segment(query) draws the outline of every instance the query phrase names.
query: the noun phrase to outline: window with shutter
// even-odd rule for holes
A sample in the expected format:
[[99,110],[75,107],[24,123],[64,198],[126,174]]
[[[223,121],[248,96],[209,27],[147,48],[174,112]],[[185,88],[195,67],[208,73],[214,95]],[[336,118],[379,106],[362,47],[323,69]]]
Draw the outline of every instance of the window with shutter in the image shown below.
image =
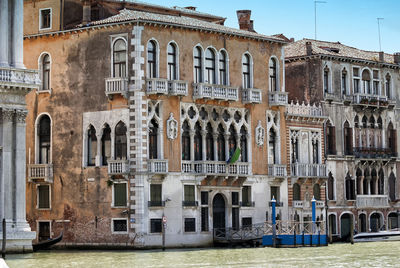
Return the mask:
[[38,208],[41,209],[49,209],[50,207],[50,186],[48,185],[39,185],[37,189],[38,191]]
[[127,185],[126,183],[114,183],[114,206],[120,206],[124,207],[127,206],[127,193],[126,189]]

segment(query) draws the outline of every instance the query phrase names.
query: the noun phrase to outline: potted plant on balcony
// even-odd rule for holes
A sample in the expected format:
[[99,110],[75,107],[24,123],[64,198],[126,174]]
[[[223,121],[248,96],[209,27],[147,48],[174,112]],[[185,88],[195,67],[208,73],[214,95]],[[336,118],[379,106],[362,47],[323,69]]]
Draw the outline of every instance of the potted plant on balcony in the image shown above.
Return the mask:
[[366,98],[362,98],[360,101],[361,104],[368,104],[368,99]]
[[377,105],[378,104],[378,100],[376,98],[372,98],[371,100],[370,98],[369,104],[373,105]]
[[382,106],[387,106],[388,105],[388,101],[384,100],[380,100],[382,101],[379,101],[379,104]]

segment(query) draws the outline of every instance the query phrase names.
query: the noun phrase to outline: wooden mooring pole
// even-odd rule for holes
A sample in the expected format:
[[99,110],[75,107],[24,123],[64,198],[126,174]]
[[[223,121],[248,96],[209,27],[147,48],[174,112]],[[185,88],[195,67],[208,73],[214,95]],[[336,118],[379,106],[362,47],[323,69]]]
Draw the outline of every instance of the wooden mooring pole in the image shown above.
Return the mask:
[[2,226],[2,258],[5,259],[6,249],[6,221],[3,217]]

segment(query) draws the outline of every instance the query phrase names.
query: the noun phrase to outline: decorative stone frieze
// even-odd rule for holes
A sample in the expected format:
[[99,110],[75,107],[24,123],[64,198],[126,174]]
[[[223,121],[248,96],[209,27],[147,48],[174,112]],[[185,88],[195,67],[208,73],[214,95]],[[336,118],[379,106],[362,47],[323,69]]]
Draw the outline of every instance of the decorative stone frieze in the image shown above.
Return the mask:
[[167,138],[172,140],[177,138],[178,132],[178,124],[177,120],[174,119],[173,114],[174,113],[170,113],[170,115],[167,121]]
[[262,126],[261,123],[260,119],[255,129],[255,132],[256,144],[261,147],[262,146],[264,145],[265,134],[265,130]]

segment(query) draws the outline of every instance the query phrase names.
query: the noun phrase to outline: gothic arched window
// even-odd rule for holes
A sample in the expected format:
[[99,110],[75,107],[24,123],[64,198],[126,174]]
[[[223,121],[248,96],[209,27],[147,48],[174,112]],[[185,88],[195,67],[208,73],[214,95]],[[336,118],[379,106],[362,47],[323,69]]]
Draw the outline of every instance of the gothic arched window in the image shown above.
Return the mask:
[[107,165],[107,161],[111,158],[111,129],[108,124],[106,124],[103,130],[102,139],[101,138],[102,160],[102,165]]
[[115,159],[127,159],[127,129],[124,123],[120,122],[116,125],[115,130]]
[[96,132],[95,128],[91,125],[88,131],[88,137],[87,142],[88,140],[87,147],[88,145],[87,156],[87,165],[90,166],[94,166],[96,165],[96,161],[97,147],[97,141]]
[[158,136],[159,128],[158,124],[155,119],[153,119],[150,121],[149,130],[149,159],[157,159],[158,157]]

